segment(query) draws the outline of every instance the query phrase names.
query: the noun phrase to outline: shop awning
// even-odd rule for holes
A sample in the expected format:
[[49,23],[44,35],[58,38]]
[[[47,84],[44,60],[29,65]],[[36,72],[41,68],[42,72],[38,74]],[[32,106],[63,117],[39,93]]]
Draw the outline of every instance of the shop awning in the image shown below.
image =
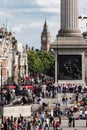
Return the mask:
[[7,86],[8,89],[15,89],[17,87],[15,86]]
[[29,89],[33,89],[33,86],[22,86],[22,90],[24,88]]

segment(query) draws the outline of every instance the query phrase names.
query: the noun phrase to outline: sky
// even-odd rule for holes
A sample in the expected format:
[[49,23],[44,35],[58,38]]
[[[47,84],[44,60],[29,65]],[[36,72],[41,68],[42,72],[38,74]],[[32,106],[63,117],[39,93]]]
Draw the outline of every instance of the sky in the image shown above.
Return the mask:
[[[49,31],[51,35],[51,42],[55,41],[55,39],[59,29],[60,29],[60,0],[0,0],[0,27],[7,25],[8,30],[13,32],[13,33],[18,41],[24,44],[28,44],[30,48],[33,47],[36,49],[40,49],[41,45],[41,33],[43,29],[43,27],[45,20],[46,19]],[[86,10],[87,4],[87,0],[78,0],[79,6],[79,14],[77,15],[86,15],[87,13],[87,8]]]

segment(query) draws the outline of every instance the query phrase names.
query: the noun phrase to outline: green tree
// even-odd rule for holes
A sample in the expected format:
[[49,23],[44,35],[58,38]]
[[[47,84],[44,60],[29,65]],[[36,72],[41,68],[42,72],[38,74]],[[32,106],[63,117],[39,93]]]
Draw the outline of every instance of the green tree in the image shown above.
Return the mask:
[[29,51],[28,54],[28,61],[29,69],[30,73],[42,73],[48,75],[52,77],[54,77],[54,66],[55,60],[54,56],[51,52],[45,51]]
[[55,68],[54,70],[55,59],[54,56],[51,52],[47,51],[40,51],[38,54],[38,55],[42,62],[44,70],[43,71],[44,74],[54,77],[54,72]]
[[40,57],[39,59],[36,51],[29,51],[28,54],[28,66],[30,73],[38,73],[36,72],[40,73],[41,71],[41,62]]

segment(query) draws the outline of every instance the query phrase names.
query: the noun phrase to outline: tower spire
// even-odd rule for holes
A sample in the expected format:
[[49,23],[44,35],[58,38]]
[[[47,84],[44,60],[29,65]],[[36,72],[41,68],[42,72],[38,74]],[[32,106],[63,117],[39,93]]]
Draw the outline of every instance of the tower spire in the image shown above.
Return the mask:
[[43,30],[41,34],[41,50],[47,50],[48,51],[50,47],[50,41],[51,43],[50,38],[50,31],[49,33],[48,28],[46,20],[46,18],[43,26]]
[[44,28],[43,29],[44,32],[48,32],[48,28],[47,23],[45,18]]

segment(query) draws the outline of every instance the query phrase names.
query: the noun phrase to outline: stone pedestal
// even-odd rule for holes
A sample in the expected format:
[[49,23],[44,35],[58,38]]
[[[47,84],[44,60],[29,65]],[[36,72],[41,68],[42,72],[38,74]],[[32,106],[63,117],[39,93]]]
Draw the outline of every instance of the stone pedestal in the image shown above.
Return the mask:
[[26,105],[22,106],[0,106],[0,116],[1,118],[3,114],[4,118],[6,116],[7,117],[11,117],[11,116],[15,117],[19,117],[20,115],[20,114],[25,117],[27,117],[31,116],[31,105]]
[[54,49],[55,55],[55,83],[64,84],[69,84],[67,83],[76,84],[85,84],[87,81],[87,67],[86,69],[87,63],[87,44],[83,38],[83,37],[79,29],[78,28],[78,0],[61,0],[61,27],[58,33],[57,38],[55,42],[51,44],[51,48]]
[[59,84],[69,84],[67,83],[76,84],[86,84],[87,74],[87,68],[86,70],[87,62],[87,44],[83,38],[84,37],[57,37],[56,41],[55,42],[51,44],[51,48],[53,48],[55,52],[55,82],[57,82]]

